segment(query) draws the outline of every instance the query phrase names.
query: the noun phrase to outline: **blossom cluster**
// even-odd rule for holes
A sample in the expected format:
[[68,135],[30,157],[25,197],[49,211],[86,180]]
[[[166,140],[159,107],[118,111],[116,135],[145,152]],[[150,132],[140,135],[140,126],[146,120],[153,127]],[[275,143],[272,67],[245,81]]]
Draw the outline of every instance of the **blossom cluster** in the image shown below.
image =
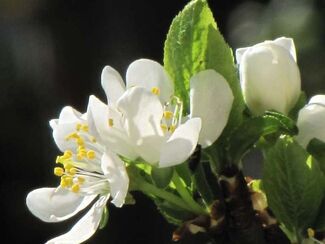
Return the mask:
[[[91,205],[87,213],[66,233],[50,240],[46,243],[81,243],[90,238],[99,227],[108,202],[118,207],[123,206],[138,176],[130,173],[127,168],[140,162],[154,168],[169,168],[184,163],[193,153],[197,147],[208,148],[217,141],[227,124],[233,105],[234,95],[226,79],[216,71],[211,69],[201,71],[190,78],[189,107],[184,107],[182,98],[174,94],[174,83],[160,63],[147,59],[139,59],[130,64],[127,70],[125,82],[117,71],[108,65],[104,68],[101,75],[101,84],[107,96],[107,102],[103,102],[92,94],[89,98],[87,112],[81,113],[69,106],[63,108],[58,118],[50,121],[54,140],[62,154],[57,157],[53,173],[60,178],[59,186],[34,190],[28,194],[26,201],[29,210],[37,217],[46,222],[59,222],[69,218]],[[236,54],[243,97],[247,106],[252,114],[257,116],[262,114],[267,110],[274,110],[287,115],[296,104],[301,93],[300,76],[293,39],[281,37],[273,41],[266,41],[250,47],[237,49]],[[325,95],[319,95],[312,98],[307,105],[300,110],[297,125],[300,131],[296,139],[304,148],[313,137],[325,141],[324,121],[325,117]]]

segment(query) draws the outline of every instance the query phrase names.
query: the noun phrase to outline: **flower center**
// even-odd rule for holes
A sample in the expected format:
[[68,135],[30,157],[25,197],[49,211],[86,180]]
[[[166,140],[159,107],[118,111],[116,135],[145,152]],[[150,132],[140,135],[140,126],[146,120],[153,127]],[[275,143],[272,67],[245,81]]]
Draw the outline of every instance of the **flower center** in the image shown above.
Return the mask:
[[179,125],[181,122],[182,115],[183,109],[183,104],[181,100],[177,97],[173,96],[170,101],[164,104],[163,113],[163,115],[161,121],[161,127],[165,134],[167,134],[171,135]]
[[62,164],[62,167],[54,167],[54,175],[61,177],[60,185],[61,187],[70,189],[73,193],[94,194],[98,194],[108,190],[109,187],[107,179],[103,174],[100,165],[100,161],[104,148],[97,142],[95,137],[89,134],[89,128],[87,124],[78,123],[76,126],[76,130],[65,137],[65,141],[70,141],[75,143],[75,146],[71,147],[75,150],[66,150],[61,156],[57,156],[56,163]]

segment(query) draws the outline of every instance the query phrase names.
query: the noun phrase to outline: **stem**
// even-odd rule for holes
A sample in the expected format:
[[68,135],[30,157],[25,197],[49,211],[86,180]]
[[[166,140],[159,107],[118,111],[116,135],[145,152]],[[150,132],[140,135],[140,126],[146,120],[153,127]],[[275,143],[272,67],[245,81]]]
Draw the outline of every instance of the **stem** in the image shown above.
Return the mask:
[[190,212],[193,212],[197,214],[198,213],[188,206],[184,200],[177,196],[171,193],[157,187],[141,179],[137,179],[136,182],[136,186],[134,190],[138,190],[148,195],[153,195],[165,200],[181,208]]
[[179,193],[181,197],[188,206],[196,213],[200,215],[206,215],[207,213],[207,211],[193,199],[192,195],[191,195],[179,176],[175,170],[173,175],[172,182],[175,184],[177,192]]

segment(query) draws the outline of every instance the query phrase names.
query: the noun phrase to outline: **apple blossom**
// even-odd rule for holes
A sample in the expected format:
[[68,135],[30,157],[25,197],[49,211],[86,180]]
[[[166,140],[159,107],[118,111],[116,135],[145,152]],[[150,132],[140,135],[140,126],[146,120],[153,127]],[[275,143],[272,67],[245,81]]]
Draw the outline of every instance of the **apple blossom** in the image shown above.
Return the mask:
[[296,53],[293,40],[290,38],[281,37],[272,41],[266,41],[250,47],[236,49],[236,57],[239,67],[240,81],[244,99],[248,107],[254,115],[259,115],[263,113],[267,110],[275,110],[284,114],[288,114],[290,110],[294,107],[300,95],[301,88],[300,73],[296,61]]

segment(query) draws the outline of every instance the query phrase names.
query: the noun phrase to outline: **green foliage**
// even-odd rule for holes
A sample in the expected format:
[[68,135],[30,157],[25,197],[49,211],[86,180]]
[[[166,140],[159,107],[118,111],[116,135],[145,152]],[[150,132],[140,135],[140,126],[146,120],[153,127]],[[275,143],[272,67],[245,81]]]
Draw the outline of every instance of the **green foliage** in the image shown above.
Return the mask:
[[200,71],[208,69],[214,69],[225,77],[229,84],[233,92],[235,98],[232,111],[229,120],[230,128],[240,123],[242,118],[242,113],[244,106],[236,71],[232,51],[217,28],[217,26],[206,0],[192,0],[174,19],[170,28],[165,42],[164,55],[164,66],[174,82],[176,95],[182,98],[184,102],[185,108],[188,108],[189,100],[189,82],[191,77]]
[[278,220],[284,224],[288,230],[295,234],[298,238],[305,232],[306,228],[312,226],[317,216],[320,205],[323,197],[325,184],[323,175],[316,160],[309,155],[302,147],[291,138],[284,137],[279,139],[275,146],[265,151],[265,162],[263,176],[263,187],[267,196],[268,203]]
[[245,153],[263,136],[264,136],[276,133],[276,135],[284,134],[293,135],[297,134],[298,130],[295,124],[292,120],[285,116],[281,114],[276,112],[268,111],[262,116],[252,118],[246,120],[231,134],[229,139],[228,158],[231,162],[238,164]]
[[99,229],[102,229],[107,225],[109,217],[109,212],[107,207],[106,205],[103,211],[101,219],[99,225]]
[[181,209],[174,205],[166,201],[163,201],[158,199],[154,199],[154,201],[157,207],[160,212],[169,223],[177,226],[181,225],[183,222],[192,218],[193,218],[193,214],[190,213]]
[[151,174],[152,180],[155,184],[157,186],[160,188],[166,188],[169,184],[173,175],[173,167],[163,168],[152,167]]
[[307,146],[307,151],[317,159],[324,174],[325,174],[325,143],[322,141],[318,139],[315,138],[311,140]]

